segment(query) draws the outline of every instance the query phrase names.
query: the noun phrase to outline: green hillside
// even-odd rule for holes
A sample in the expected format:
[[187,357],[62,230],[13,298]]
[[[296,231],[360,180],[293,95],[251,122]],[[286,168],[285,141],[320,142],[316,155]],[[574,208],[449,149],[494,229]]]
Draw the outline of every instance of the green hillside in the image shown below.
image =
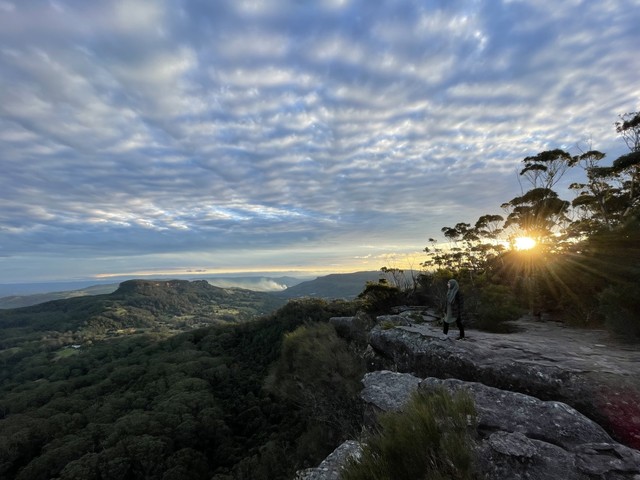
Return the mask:
[[[156,479],[171,480],[292,479],[297,468],[315,465],[336,446],[357,416],[350,400],[359,389],[362,372],[344,340],[339,339],[326,322],[329,317],[354,314],[353,306],[345,303],[329,304],[320,300],[293,301],[268,317],[242,323],[223,323],[167,337],[150,330],[138,335],[118,336],[77,349],[33,350],[13,339],[18,346],[0,352],[0,479],[28,480]],[[139,282],[126,282],[115,294],[79,301],[55,302],[19,313],[30,328],[48,328],[45,313],[65,314],[65,326],[76,327],[82,314],[96,318],[110,308],[126,309],[133,323],[146,324],[152,314],[169,317],[210,308],[209,303],[244,299],[237,308],[246,314],[257,309],[256,298],[245,292],[223,292],[202,284]],[[297,373],[313,384],[301,390],[299,381],[290,384],[291,361]],[[303,324],[305,329],[288,340],[285,358],[281,358],[283,339]],[[344,405],[332,403],[335,392]],[[311,393],[314,408],[304,399]],[[272,367],[278,358],[281,365],[276,371]],[[326,424],[326,413],[330,414],[331,424]],[[4,324],[12,317],[5,315]]]
[[377,282],[382,276],[381,271],[364,271],[352,273],[335,274],[319,277],[313,280],[302,282],[274,295],[285,299],[308,297],[313,297],[329,299],[354,299],[362,292],[366,283],[370,281]]
[[88,296],[52,301],[28,307],[0,311],[0,351],[30,342],[56,347],[71,344],[82,344],[111,336],[131,333],[135,331],[151,331],[172,333],[219,323],[234,322],[243,322],[273,311],[284,303],[282,299],[263,293],[239,289],[226,289],[215,287],[204,281],[169,280],[165,281],[130,280],[122,283],[116,291],[110,294]]

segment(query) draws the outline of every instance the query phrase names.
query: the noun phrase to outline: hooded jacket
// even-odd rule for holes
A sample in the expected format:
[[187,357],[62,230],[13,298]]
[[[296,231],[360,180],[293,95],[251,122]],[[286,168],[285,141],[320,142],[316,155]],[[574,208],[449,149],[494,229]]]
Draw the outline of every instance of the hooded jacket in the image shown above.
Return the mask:
[[459,290],[459,286],[457,281],[453,279],[448,281],[451,285],[447,293],[446,314],[444,320],[448,323],[453,323],[458,320],[462,321],[463,299],[461,292]]

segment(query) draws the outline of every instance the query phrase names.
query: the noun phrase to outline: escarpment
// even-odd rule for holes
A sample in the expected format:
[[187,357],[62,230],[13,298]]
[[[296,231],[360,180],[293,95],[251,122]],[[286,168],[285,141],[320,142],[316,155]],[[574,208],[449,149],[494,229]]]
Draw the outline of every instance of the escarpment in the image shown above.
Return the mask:
[[[616,479],[640,479],[640,393],[640,349],[614,341],[603,331],[574,329],[555,322],[544,322],[522,319],[514,323],[517,333],[495,334],[470,330],[466,340],[457,341],[451,337],[443,338],[439,328],[429,322],[416,322],[408,316],[389,316],[382,318],[368,334],[370,371],[363,380],[362,400],[365,405],[365,423],[374,423],[377,412],[402,410],[413,391],[443,388],[451,392],[466,390],[474,400],[478,416],[474,440],[474,455],[478,474],[487,479],[518,478],[540,479],[559,478],[582,480],[601,478]],[[301,472],[300,479],[340,479],[341,467],[350,456],[358,455],[357,443],[351,442],[317,469]],[[357,337],[355,325],[349,328],[348,318],[332,320],[344,332]]]

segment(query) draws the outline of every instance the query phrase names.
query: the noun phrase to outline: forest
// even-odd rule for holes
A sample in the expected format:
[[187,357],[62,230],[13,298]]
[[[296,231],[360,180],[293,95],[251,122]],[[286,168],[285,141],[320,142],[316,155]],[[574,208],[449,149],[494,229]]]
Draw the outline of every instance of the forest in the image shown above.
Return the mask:
[[[360,363],[353,360],[348,346],[327,324],[328,317],[353,314],[353,304],[308,300],[291,302],[273,314],[254,321],[206,327],[167,337],[153,331],[96,342],[67,356],[56,356],[44,350],[25,358],[9,356],[3,351],[0,385],[0,477],[22,479],[237,479],[265,479],[292,478],[297,467],[318,462],[354,424],[359,416],[353,411],[356,388],[363,373]],[[307,345],[296,354],[289,349],[287,355],[309,355],[323,358],[309,376],[309,362],[300,363],[314,387],[304,387],[316,397],[313,415],[290,384],[287,363],[274,370],[281,353],[284,336],[305,324],[319,326],[300,330],[289,344]]]

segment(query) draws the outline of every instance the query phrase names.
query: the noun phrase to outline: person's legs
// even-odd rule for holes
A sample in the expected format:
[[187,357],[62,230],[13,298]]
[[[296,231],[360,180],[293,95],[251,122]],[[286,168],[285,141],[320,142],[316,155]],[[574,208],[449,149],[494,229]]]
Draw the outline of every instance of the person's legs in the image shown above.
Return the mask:
[[463,339],[465,336],[464,327],[463,323],[461,319],[457,319],[456,322],[460,332],[459,337],[461,339]]
[[449,328],[449,324],[445,321],[444,320],[443,327],[443,334],[446,335],[447,335]]

